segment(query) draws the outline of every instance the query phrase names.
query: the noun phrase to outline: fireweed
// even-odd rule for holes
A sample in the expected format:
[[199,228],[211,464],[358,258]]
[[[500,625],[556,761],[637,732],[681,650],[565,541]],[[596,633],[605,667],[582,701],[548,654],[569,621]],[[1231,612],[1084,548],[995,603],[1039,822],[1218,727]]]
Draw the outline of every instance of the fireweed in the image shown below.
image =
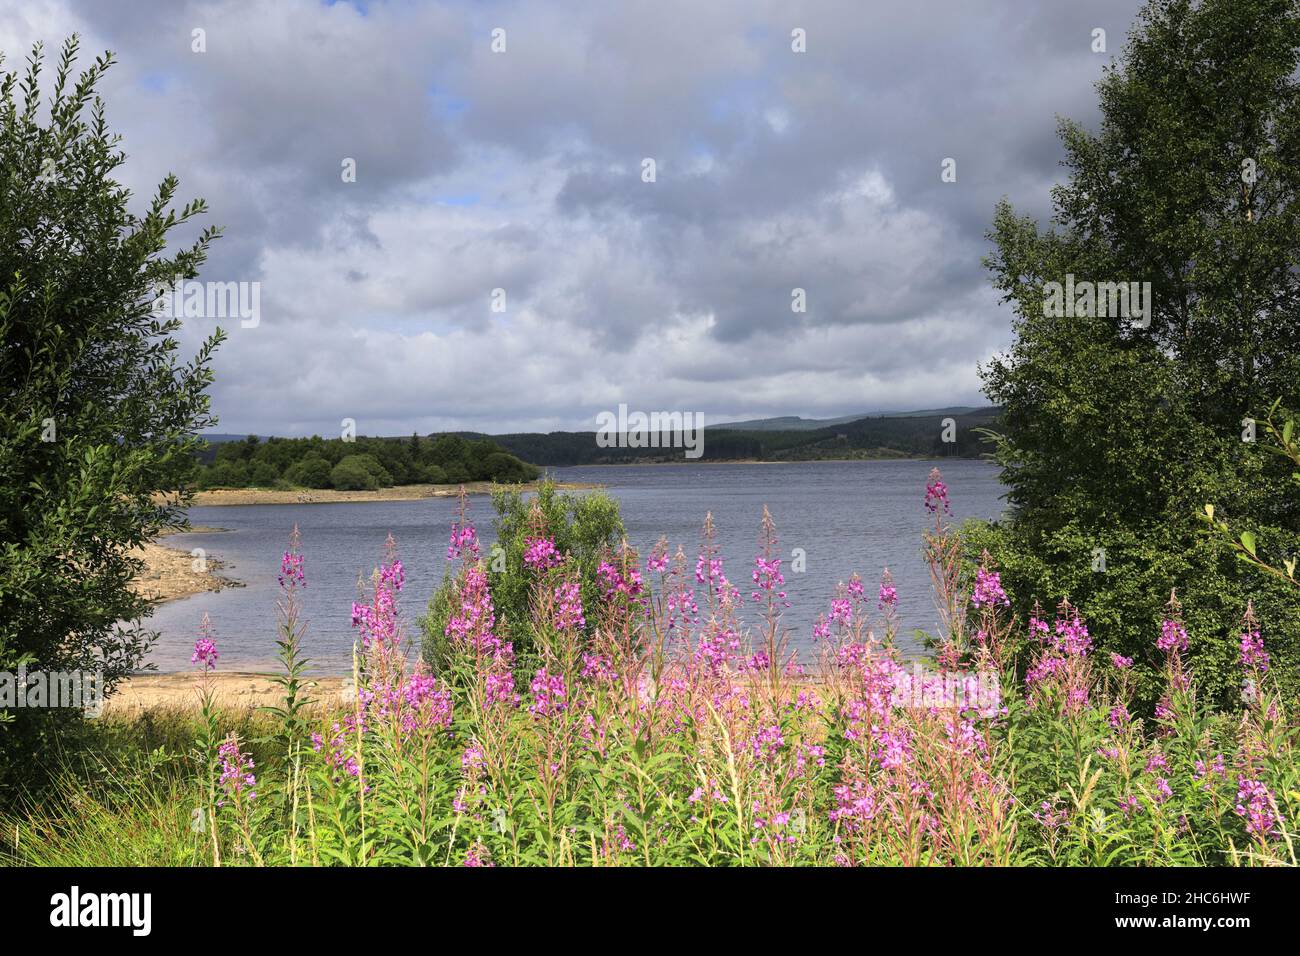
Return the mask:
[[[539,514],[531,515],[526,560],[533,650],[518,657],[492,599],[492,578],[463,498],[447,551],[455,597],[445,631],[451,656],[436,675],[409,660],[401,601],[405,575],[392,540],[351,615],[357,634],[353,692],[345,703],[302,707],[297,592],[308,580],[296,536],[282,565],[281,655],[294,677],[276,714],[289,745],[253,770],[236,739],[200,741],[213,833],[198,836],[213,863],[541,865],[924,865],[1295,864],[1293,823],[1300,801],[1295,722],[1269,675],[1265,629],[1247,608],[1238,635],[1198,635],[1186,629],[1175,597],[1141,660],[1095,653],[1095,636],[1070,601],[1019,622],[987,554],[973,572],[961,566],[961,539],[948,522],[949,492],[937,471],[930,475],[923,504],[934,522],[924,535],[941,625],[923,673],[896,646],[898,593],[887,570],[870,592],[857,574],[837,587],[814,627],[811,655],[792,651],[775,521],[765,510],[748,591],[728,580],[710,516],[694,556],[661,540],[643,557],[625,544],[606,553],[599,566],[600,600],[583,606],[570,556],[557,549]],[[1233,641],[1250,694],[1237,712],[1212,712],[1197,694],[1189,653],[1205,640]],[[1165,689],[1151,713],[1136,704],[1134,667],[1160,671]],[[217,661],[209,627],[194,652],[204,682]],[[950,693],[995,675],[1000,700]]]

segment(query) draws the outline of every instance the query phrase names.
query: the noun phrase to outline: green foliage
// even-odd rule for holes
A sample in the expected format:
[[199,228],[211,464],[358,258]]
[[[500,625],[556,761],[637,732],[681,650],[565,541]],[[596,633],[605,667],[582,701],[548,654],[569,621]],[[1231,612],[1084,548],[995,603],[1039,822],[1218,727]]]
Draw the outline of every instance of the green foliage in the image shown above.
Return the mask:
[[293,464],[285,473],[285,478],[291,485],[313,489],[329,488],[332,486],[331,473],[332,469],[326,460],[316,455],[312,455]]
[[379,463],[370,455],[351,455],[342,459],[333,469],[330,477],[333,487],[340,490],[371,490],[391,485],[391,479]]
[[[179,320],[158,318],[151,310],[157,290],[178,276],[194,277],[217,230],[205,229],[191,246],[165,257],[170,231],[206,211],[201,199],[175,211],[176,178],[165,178],[141,218],[129,210],[130,193],[112,177],[125,160],[94,90],[113,61],[107,53],[75,79],[76,38],[65,43],[54,78],[47,120],[40,102],[41,49],[37,46],[23,76],[6,72],[0,80],[0,420],[0,669],[14,671],[19,662],[49,670],[103,669],[110,684],[140,664],[152,636],[139,624],[151,606],[128,587],[139,565],[128,552],[161,531],[185,525],[183,493],[155,502],[154,492],[180,492],[191,471],[198,430],[213,424],[208,412],[209,359],[223,336],[218,328],[189,363],[177,360]],[[34,732],[70,718],[19,712]],[[12,735],[4,759],[24,760]]]
[[325,440],[317,436],[299,439],[272,438],[262,441],[253,435],[243,440],[213,443],[199,455],[200,464],[193,480],[202,488],[273,486],[277,480],[292,486],[310,488],[334,488],[330,472],[347,457],[365,458],[365,472],[375,480],[356,485],[358,471],[351,465],[345,472],[350,481],[349,490],[419,483],[445,484],[484,481],[507,483],[530,481],[538,477],[538,469],[507,453],[492,440],[469,440],[456,435],[440,435],[435,438],[371,438],[360,436],[348,443],[340,439]]
[[[1158,0],[1144,9],[1121,62],[1099,83],[1102,117],[1098,134],[1062,122],[1070,179],[1054,191],[1056,229],[1045,232],[1001,203],[990,234],[997,251],[988,261],[995,287],[1015,306],[1017,342],[983,369],[985,393],[1004,410],[994,447],[1012,509],[1011,520],[971,536],[972,557],[987,546],[1025,615],[1035,598],[1051,604],[1066,594],[1088,614],[1101,647],[1129,653],[1148,647],[1170,589],[1176,585],[1201,652],[1225,662],[1248,599],[1269,608],[1270,636],[1294,660],[1300,606],[1281,589],[1251,577],[1218,543],[1207,543],[1196,517],[1206,501],[1218,502],[1287,554],[1300,547],[1300,512],[1273,491],[1286,474],[1276,459],[1243,437],[1244,420],[1260,414],[1279,395],[1288,405],[1300,396],[1300,276],[1283,265],[1300,257],[1300,87],[1300,17],[1292,4],[1270,0]],[[1045,285],[1070,276],[1076,281],[1151,282],[1150,327],[1123,316],[1054,318],[1044,307]],[[1228,696],[1235,686],[1225,666],[1198,659],[1197,665],[1213,693]],[[1104,549],[1106,572],[1093,572],[1096,549]],[[1249,160],[1259,174],[1250,181],[1242,174]]]
[[[516,653],[525,658],[536,643],[530,623],[530,593],[536,574],[522,562],[529,537],[550,536],[559,552],[571,555],[566,574],[578,581],[584,607],[595,607],[602,594],[595,575],[601,559],[621,541],[624,532],[617,501],[603,492],[570,494],[559,491],[552,479],[543,479],[534,494],[526,496],[515,488],[496,491],[491,498],[496,515],[494,526],[496,542],[486,557],[500,635],[514,642]],[[444,632],[455,595],[456,577],[449,573],[430,601],[427,614],[421,618],[423,659],[438,671],[445,665],[447,650]]]
[[[700,459],[704,461],[790,461],[880,459],[912,457],[979,457],[984,449],[978,431],[997,422],[997,408],[953,412],[954,442],[944,442],[944,413],[916,416],[871,417],[815,429],[774,430],[707,426]],[[508,452],[540,465],[569,466],[592,464],[686,461],[681,448],[600,447],[593,432],[553,432],[548,434],[522,433],[493,436]]]

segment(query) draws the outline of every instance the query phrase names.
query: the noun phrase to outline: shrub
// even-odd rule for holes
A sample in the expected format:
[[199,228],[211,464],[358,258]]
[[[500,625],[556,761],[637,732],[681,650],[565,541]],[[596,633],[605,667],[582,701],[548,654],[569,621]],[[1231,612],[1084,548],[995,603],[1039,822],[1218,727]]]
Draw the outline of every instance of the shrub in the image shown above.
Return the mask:
[[249,484],[255,487],[264,488],[272,488],[279,480],[279,475],[274,467],[264,462],[255,462],[249,470]]
[[333,487],[340,490],[373,490],[382,486],[391,485],[391,480],[386,472],[373,457],[366,455],[349,455],[341,460],[332,470],[330,478]]
[[331,467],[322,457],[311,456],[303,459],[290,467],[286,474],[287,479],[292,485],[313,489],[331,488],[332,484]]
[[487,456],[482,463],[488,480],[504,483],[515,483],[529,481],[535,479],[539,473],[535,467],[526,464],[512,455],[502,452],[496,452]]
[[[131,551],[163,530],[184,527],[191,463],[201,443],[195,434],[212,424],[206,389],[212,378],[207,364],[224,334],[218,329],[188,362],[178,360],[180,320],[153,314],[154,299],[179,276],[193,279],[217,230],[203,230],[194,244],[166,257],[171,231],[206,211],[200,199],[177,211],[172,205],[178,182],[169,175],[137,216],[130,192],[114,178],[126,158],[106,123],[94,91],[113,61],[106,53],[77,78],[72,72],[78,48],[76,37],[65,42],[49,101],[43,103],[39,73],[44,56],[37,46],[24,75],[0,75],[0,380],[4,391],[0,424],[0,670],[102,670],[110,685],[140,664],[154,635],[142,625],[152,605],[129,587],[141,564]],[[77,716],[76,710],[0,712],[0,722],[14,720],[0,757],[0,788],[11,760],[20,767],[36,736]]]
[[[577,495],[559,492],[553,479],[545,479],[530,498],[513,489],[501,489],[492,495],[496,543],[486,557],[504,637],[513,641],[520,655],[529,655],[534,643],[529,625],[531,592],[539,575],[524,562],[529,542],[548,539],[558,551],[570,556],[564,574],[579,584],[582,601],[595,602],[602,592],[596,575],[600,562],[622,538],[623,528],[616,501],[602,491]],[[424,660],[436,669],[445,663],[447,642],[445,630],[452,609],[456,583],[449,573],[430,601],[426,616],[421,619]]]

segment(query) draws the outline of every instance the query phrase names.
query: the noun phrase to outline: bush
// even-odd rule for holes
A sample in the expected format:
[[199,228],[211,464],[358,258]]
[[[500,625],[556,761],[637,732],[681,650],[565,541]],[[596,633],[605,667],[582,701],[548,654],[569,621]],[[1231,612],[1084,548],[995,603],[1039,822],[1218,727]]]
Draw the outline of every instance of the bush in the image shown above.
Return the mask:
[[502,452],[497,452],[487,456],[483,463],[488,480],[504,483],[517,483],[534,480],[538,475],[538,469],[521,461],[512,455]]
[[333,469],[330,476],[332,486],[339,490],[374,490],[381,486],[375,473],[379,468],[378,463],[366,456],[358,455],[344,457]]
[[331,467],[323,458],[313,456],[305,458],[290,467],[286,474],[286,479],[295,486],[313,489],[332,488]]
[[[167,258],[170,231],[207,210],[201,200],[175,210],[176,178],[166,177],[151,202],[140,204],[114,176],[126,159],[104,119],[94,90],[113,61],[107,54],[78,77],[72,72],[78,41],[65,43],[50,97],[42,102],[40,47],[34,51],[24,76],[5,72],[0,82],[0,390],[0,670],[102,671],[110,685],[140,665],[154,636],[142,623],[152,606],[130,586],[141,565],[132,550],[164,530],[184,527],[192,462],[202,443],[195,435],[213,424],[206,389],[211,380],[209,361],[224,334],[218,329],[188,362],[178,357],[180,320],[153,310],[160,289],[170,288],[176,277],[194,278],[217,231],[205,229],[194,244]],[[0,759],[0,788],[10,759],[19,767],[30,742],[22,726],[47,728],[76,719],[80,712],[70,708],[42,713],[24,708],[0,712],[0,722],[12,721]]]
[[255,462],[249,470],[249,485],[260,488],[272,488],[279,480],[279,475],[275,468],[265,462]]
[[[553,479],[545,479],[529,501],[519,490],[503,489],[492,494],[496,543],[486,557],[492,583],[495,604],[504,637],[515,642],[516,651],[526,656],[535,642],[528,624],[530,613],[529,600],[535,573],[524,566],[524,555],[528,540],[539,535],[550,538],[559,552],[570,555],[573,576],[580,584],[581,599],[592,607],[602,593],[595,574],[601,559],[621,540],[624,531],[616,500],[601,491],[575,495],[559,492]],[[456,583],[450,572],[430,601],[427,613],[421,620],[424,659],[435,669],[445,662],[446,639],[444,632],[449,617]]]

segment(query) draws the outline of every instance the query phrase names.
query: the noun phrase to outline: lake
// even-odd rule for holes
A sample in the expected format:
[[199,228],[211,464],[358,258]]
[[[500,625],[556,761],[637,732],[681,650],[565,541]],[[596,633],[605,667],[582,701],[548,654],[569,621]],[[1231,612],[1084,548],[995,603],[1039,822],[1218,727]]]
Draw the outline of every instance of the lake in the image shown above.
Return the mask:
[[[857,570],[873,596],[882,568],[888,566],[896,582],[904,636],[917,628],[934,631],[937,619],[919,537],[929,518],[922,505],[927,474],[936,461],[883,461],[581,467],[548,469],[560,481],[600,483],[619,501],[629,541],[645,555],[661,535],[683,546],[693,569],[705,513],[712,512],[728,577],[747,596],[764,503],[776,522],[791,608],[784,613],[795,646],[809,649],[814,618],[827,610],[835,585]],[[353,633],[349,618],[358,583],[382,558],[384,541],[391,531],[407,573],[401,604],[411,642],[419,640],[416,621],[449,566],[446,555],[448,532],[457,507],[454,497],[414,501],[210,507],[190,509],[193,525],[224,528],[224,532],[175,535],[163,543],[188,550],[199,546],[227,564],[223,572],[246,586],[201,594],[159,606],[150,625],[162,634],[148,661],[161,672],[188,670],[196,629],[205,611],[216,628],[222,669],[247,670],[273,667],[279,561],[294,523],[300,528],[308,585],[303,593],[308,627],[303,647],[321,673],[350,673]],[[984,461],[952,459],[940,463],[953,505],[953,520],[999,517],[1004,507],[996,467]],[[493,541],[490,499],[482,495],[470,497],[471,515],[486,553]],[[806,552],[806,571],[792,574],[789,560],[795,547]],[[899,643],[904,650],[917,651],[916,641],[906,636]]]

